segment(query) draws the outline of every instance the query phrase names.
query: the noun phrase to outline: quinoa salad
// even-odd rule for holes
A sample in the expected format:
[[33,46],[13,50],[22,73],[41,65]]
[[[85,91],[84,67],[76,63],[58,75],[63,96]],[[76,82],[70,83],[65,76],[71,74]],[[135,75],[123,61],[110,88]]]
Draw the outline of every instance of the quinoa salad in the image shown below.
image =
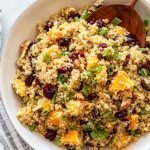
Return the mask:
[[107,146],[111,149],[120,149],[128,146],[131,142],[136,141],[144,134],[150,132],[150,52],[150,24],[148,19],[144,21],[147,35],[145,48],[140,48],[140,43],[135,36],[130,33],[124,28],[118,25],[122,22],[119,18],[114,18],[111,22],[107,19],[87,22],[88,16],[99,7],[103,6],[103,1],[99,0],[91,6],[86,6],[79,9],[71,7],[62,9],[59,13],[52,16],[45,22],[37,24],[37,35],[34,41],[26,41],[21,44],[21,53],[17,63],[16,73],[12,83],[14,89],[21,99],[22,105],[18,110],[17,117],[23,126],[27,127],[32,132],[37,132],[41,134],[50,141],[53,141],[56,145],[70,149],[83,150],[81,149],[92,150],[106,149]]

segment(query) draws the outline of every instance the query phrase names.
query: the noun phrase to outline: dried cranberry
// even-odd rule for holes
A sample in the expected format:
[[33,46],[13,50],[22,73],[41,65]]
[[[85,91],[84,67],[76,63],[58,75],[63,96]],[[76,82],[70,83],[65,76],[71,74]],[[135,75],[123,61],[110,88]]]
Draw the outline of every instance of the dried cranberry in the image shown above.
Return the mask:
[[142,78],[141,83],[141,85],[144,90],[149,91],[150,91],[150,86],[148,85],[147,84]]
[[100,19],[96,21],[96,25],[100,28],[105,27],[105,23]]
[[118,112],[115,114],[115,117],[121,119],[119,120],[124,120],[128,113],[127,114],[127,110],[122,110]]
[[92,19],[87,22],[92,25],[96,22],[95,19]]
[[80,57],[84,57],[84,53],[80,52],[72,52],[69,57],[71,59],[74,61],[74,60],[78,59],[79,55]]
[[33,81],[34,81],[35,77],[32,73],[31,75],[28,75],[25,80],[25,85],[29,87],[31,86]]
[[58,73],[62,73],[62,74],[67,72],[71,72],[72,68],[73,67],[60,67],[62,68],[58,68],[57,72],[58,70]]
[[70,18],[74,19],[76,17],[80,18],[78,17],[82,16],[77,12],[76,11],[74,12],[70,12],[68,16],[68,18]]
[[43,88],[43,93],[46,98],[51,99],[52,99],[57,89],[58,88],[54,85],[50,84],[46,84]]
[[105,49],[103,48],[107,48],[107,44],[105,43],[101,43],[103,44],[99,44],[99,47]]
[[127,38],[126,43],[129,44],[134,43],[132,42],[137,42],[137,40],[136,36],[132,34],[129,34],[125,37]]
[[96,93],[92,93],[90,94],[89,94],[87,98],[90,100],[94,100],[92,99],[97,98],[97,94]]
[[126,57],[124,62],[123,63],[123,67],[126,67],[128,64],[130,60],[130,55],[129,53]]
[[46,135],[45,133],[45,138],[51,140],[49,141],[53,141],[55,138],[57,134],[57,131],[56,130],[48,129]]
[[48,30],[53,27],[54,23],[52,20],[51,21],[47,21],[47,22],[44,28],[46,31],[50,31]]
[[89,122],[86,120],[80,119],[80,124],[85,124]]
[[71,39],[72,38],[62,38],[58,39],[58,45],[62,47],[63,46],[69,46]]

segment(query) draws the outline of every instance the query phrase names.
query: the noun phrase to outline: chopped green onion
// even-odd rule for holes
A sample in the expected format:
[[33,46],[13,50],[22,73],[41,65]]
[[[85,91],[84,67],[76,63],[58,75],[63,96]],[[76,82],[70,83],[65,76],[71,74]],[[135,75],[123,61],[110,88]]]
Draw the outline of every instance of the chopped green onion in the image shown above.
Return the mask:
[[83,124],[83,130],[86,131],[91,131],[94,127],[94,125],[92,121],[89,121],[87,124]]
[[118,60],[119,59],[119,55],[118,51],[115,51],[113,57],[114,60]]
[[55,93],[52,99],[53,104],[56,104],[56,95]]
[[58,76],[58,80],[63,84],[67,82],[67,78],[62,74],[59,74]]
[[44,62],[49,63],[51,61],[50,56],[47,55],[49,54],[45,54],[43,58]]
[[51,111],[47,109],[43,109],[41,113],[41,116],[44,116],[46,115]]
[[67,120],[67,116],[65,115],[62,116],[62,121],[66,121]]
[[141,134],[141,130],[139,129],[135,130],[130,131],[130,133],[129,134],[133,136],[137,136]]
[[66,102],[68,102],[72,100],[72,94],[70,93],[68,94],[67,95],[65,101]]
[[76,22],[80,22],[81,20],[81,18],[75,17],[75,20]]
[[113,19],[111,23],[115,25],[119,25],[122,21],[122,20],[116,17],[116,18]]
[[100,141],[104,141],[106,138],[107,140],[107,138],[109,135],[109,133],[101,129],[97,130],[93,130],[91,133],[91,136],[92,138]]
[[83,95],[87,97],[88,97],[89,93],[88,89],[85,87],[83,87],[81,92],[82,92]]
[[60,137],[56,137],[54,140],[54,143],[59,146],[61,145],[61,142]]
[[114,69],[116,68],[112,65],[111,65],[109,66],[108,66],[107,70],[107,74],[110,76],[114,74]]
[[89,17],[89,14],[87,10],[86,10],[82,13],[81,18],[85,20]]
[[108,58],[106,59],[111,60],[112,59],[114,54],[114,50],[112,49],[104,49],[103,52],[103,57]]
[[144,24],[146,28],[147,27],[150,25],[150,20],[144,20]]
[[149,71],[147,69],[143,68],[142,68],[140,72],[141,76],[143,77],[147,77],[149,73]]
[[34,131],[37,125],[34,123],[33,124],[29,126],[29,129],[32,133]]
[[104,35],[108,33],[109,29],[99,29],[98,34],[100,35]]
[[95,68],[91,68],[90,67],[89,72],[95,73],[93,72],[101,72],[102,70],[102,66],[99,66]]
[[75,129],[75,125],[71,124],[70,124],[68,128],[68,131],[71,131]]
[[140,113],[140,115],[146,115],[150,114],[150,111],[144,110],[143,109]]
[[62,52],[58,54],[58,56],[59,58],[65,56],[66,55],[66,51],[62,51]]

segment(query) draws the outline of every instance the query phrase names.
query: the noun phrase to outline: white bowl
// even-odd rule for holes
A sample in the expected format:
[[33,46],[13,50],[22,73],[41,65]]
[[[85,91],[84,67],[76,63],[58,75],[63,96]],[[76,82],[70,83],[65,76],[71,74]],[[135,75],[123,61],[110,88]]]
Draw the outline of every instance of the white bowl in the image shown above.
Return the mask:
[[[20,51],[19,49],[20,43],[28,39],[33,40],[36,33],[36,24],[41,21],[46,21],[44,20],[48,19],[51,14],[55,13],[61,8],[68,6],[80,7],[86,4],[93,2],[95,0],[42,0],[38,0],[22,13],[22,14],[17,20],[10,31],[4,46],[3,48],[3,52],[1,66],[1,72],[0,81],[2,98],[9,117],[12,123],[22,138],[32,147],[37,150],[53,150],[60,149],[52,143],[45,139],[40,135],[36,133],[31,133],[28,129],[24,128],[16,118],[17,109],[20,107],[20,102],[19,98],[15,93],[12,88],[11,83],[12,79],[15,74],[16,67],[15,64],[17,59],[18,59]],[[148,135],[143,136],[139,141],[130,145],[127,149],[130,150],[146,150],[150,149],[150,135],[146,134]],[[140,14],[143,18],[149,18],[150,12],[150,7],[146,1],[142,0],[138,0],[138,1],[136,5],[136,9]],[[129,1],[127,0],[125,1],[121,0],[106,0],[107,3],[126,3]]]

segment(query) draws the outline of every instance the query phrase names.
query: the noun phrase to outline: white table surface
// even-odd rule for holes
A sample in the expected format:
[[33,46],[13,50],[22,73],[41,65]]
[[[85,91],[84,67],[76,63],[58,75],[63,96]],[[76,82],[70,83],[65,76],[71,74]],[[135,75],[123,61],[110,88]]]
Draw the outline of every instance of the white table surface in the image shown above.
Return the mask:
[[0,0],[0,9],[2,9],[2,39],[3,43],[5,38],[6,38],[6,36],[12,25],[16,19],[21,13],[26,8],[32,3],[36,0]]

